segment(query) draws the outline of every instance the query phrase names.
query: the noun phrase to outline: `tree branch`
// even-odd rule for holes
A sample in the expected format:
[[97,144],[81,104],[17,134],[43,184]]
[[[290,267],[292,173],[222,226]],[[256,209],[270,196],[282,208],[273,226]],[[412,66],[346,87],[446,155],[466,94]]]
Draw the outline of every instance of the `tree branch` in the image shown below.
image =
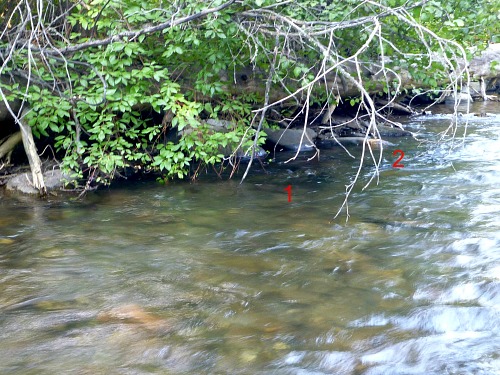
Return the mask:
[[220,11],[232,5],[237,0],[230,0],[217,7],[206,9],[198,13],[194,14],[175,20],[173,20],[138,30],[127,31],[102,39],[77,44],[60,49],[40,49],[47,54],[69,54],[92,47],[103,46],[124,40],[129,41],[133,40],[142,35],[145,35],[153,33],[201,18],[213,13]]
[[265,108],[260,114],[260,120],[256,132],[251,152],[250,160],[245,171],[240,183],[244,181],[252,165],[257,148],[257,144],[259,137],[260,132],[264,121],[267,108],[269,101],[269,94],[271,87],[272,79],[274,75],[274,69],[276,61],[278,54],[278,48],[279,40],[277,36],[276,38],[273,60],[271,64],[270,63],[269,74],[266,82],[264,106]]

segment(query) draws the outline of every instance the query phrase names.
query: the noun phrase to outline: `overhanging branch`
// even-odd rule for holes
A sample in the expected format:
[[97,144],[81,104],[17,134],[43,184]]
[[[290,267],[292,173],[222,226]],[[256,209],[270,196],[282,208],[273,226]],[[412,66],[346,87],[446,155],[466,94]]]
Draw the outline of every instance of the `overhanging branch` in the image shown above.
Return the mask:
[[[142,35],[146,35],[173,27],[185,23],[204,17],[208,15],[225,9],[234,4],[236,0],[229,0],[219,6],[207,9],[191,15],[174,20],[172,20],[142,29],[138,30],[126,31],[117,34],[106,38],[77,44],[60,49],[52,48],[40,48],[40,50],[47,54],[65,55],[80,51],[91,47],[104,46],[117,42],[127,41],[131,41]],[[34,47],[32,50],[36,50]]]

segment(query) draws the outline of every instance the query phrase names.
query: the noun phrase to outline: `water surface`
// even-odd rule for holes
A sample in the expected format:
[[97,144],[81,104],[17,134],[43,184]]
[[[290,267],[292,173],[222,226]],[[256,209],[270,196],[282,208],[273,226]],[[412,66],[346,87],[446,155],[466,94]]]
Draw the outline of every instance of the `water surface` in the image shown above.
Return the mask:
[[[349,199],[349,221],[345,212],[335,218],[356,165],[341,150],[323,151],[319,162],[306,162],[306,154],[294,162],[284,163],[284,156],[266,167],[267,173],[257,167],[242,186],[238,180],[226,181],[205,175],[199,183],[172,183],[166,186],[145,182],[90,194],[81,202],[52,197],[42,202],[3,196],[0,201],[0,374],[429,374],[500,374],[500,107],[490,104],[485,108],[491,117],[463,116],[461,124],[468,120],[468,135],[460,147],[426,143],[449,124],[449,115],[438,115],[412,119],[409,125],[426,142],[399,138],[385,150],[379,181],[363,191],[358,186]],[[392,168],[395,148],[405,151],[404,168]],[[359,179],[366,182],[374,168],[368,162]],[[288,204],[285,186],[292,185],[292,202]],[[359,155],[359,147],[351,146],[352,155]]]

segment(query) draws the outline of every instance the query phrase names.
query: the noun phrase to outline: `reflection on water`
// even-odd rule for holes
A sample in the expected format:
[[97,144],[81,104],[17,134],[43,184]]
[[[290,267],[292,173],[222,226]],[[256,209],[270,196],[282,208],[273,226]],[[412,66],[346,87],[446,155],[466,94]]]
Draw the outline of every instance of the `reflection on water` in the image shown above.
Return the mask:
[[[403,139],[396,147],[405,150],[404,169],[392,169],[392,149],[385,151],[380,183],[350,196],[350,220],[333,218],[342,200],[348,174],[355,171],[341,151],[323,152],[321,163],[275,163],[268,174],[257,171],[241,186],[237,181],[217,181],[207,177],[199,184],[175,183],[165,187],[150,183],[96,193],[79,202],[50,201],[36,203],[5,197],[0,200],[0,373],[25,374],[175,374],[180,373],[373,374],[500,374],[500,156],[499,115],[485,119],[469,118],[469,134],[463,147],[450,151]],[[436,116],[410,123],[423,137],[448,125],[446,116]],[[285,186],[293,186],[292,202],[288,204]]]

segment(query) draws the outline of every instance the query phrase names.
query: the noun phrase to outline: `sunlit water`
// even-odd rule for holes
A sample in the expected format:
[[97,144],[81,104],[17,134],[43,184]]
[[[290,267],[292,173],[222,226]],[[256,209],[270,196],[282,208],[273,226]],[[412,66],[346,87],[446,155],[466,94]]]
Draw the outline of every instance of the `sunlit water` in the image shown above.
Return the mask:
[[[470,117],[465,145],[451,150],[446,145],[420,144],[412,139],[397,139],[384,152],[379,181],[362,192],[359,186],[349,198],[349,222],[344,212],[335,218],[356,165],[341,151],[322,152],[320,162],[275,162],[254,172],[243,185],[206,176],[198,184],[176,183],[164,186],[151,182],[95,193],[78,202],[53,197],[43,202],[4,196],[0,199],[0,374],[456,374],[500,374],[500,114],[500,106],[490,105],[487,112],[498,113],[486,118]],[[409,126],[425,140],[449,125],[449,116],[440,115],[411,120]],[[392,168],[394,149],[404,150],[403,169]],[[361,170],[360,180],[365,182],[373,170],[370,165]],[[287,202],[286,186],[292,185],[292,202]],[[357,156],[360,147],[349,148]]]

